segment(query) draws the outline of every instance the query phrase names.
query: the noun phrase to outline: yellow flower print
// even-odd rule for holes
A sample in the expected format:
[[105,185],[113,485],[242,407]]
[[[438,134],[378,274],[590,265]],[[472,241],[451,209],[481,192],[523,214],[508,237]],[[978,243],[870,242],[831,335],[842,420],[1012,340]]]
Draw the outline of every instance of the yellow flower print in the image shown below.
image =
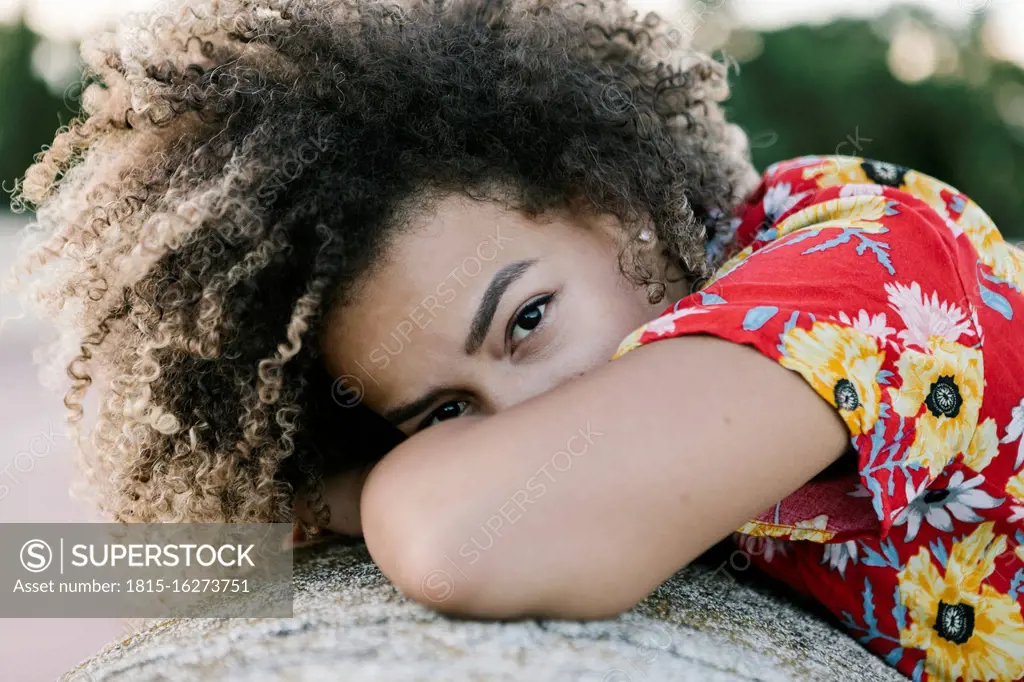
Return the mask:
[[988,418],[979,424],[964,454],[964,464],[978,472],[982,472],[991,462],[998,453],[999,441],[997,434],[997,426],[994,419]]
[[[1005,488],[1005,492],[1014,500],[1019,504],[1010,504],[1011,517],[1007,520],[1011,522],[1018,522],[1024,520],[1024,472],[1021,472],[1009,479]],[[1024,544],[1019,544],[1015,549],[1015,555],[1024,563]]]
[[1012,283],[1020,289],[1024,289],[1024,251],[1006,242],[990,217],[974,201],[968,201],[960,217],[954,224],[963,230],[979,255],[979,260],[990,268],[996,277]]
[[810,330],[794,327],[785,334],[782,341],[786,354],[779,360],[780,364],[801,374],[819,394],[837,408],[853,435],[870,432],[878,419],[881,394],[876,378],[884,359],[877,345],[875,337],[851,328],[825,322],[815,322]]
[[762,537],[784,537],[788,536],[790,532],[790,528],[777,524],[772,524],[760,522],[761,521],[749,521],[735,531],[744,535]]
[[827,543],[834,537],[835,532],[827,529],[829,517],[824,514],[813,518],[800,521],[793,524],[780,524],[763,522],[755,520],[746,523],[736,531],[745,535],[761,537],[786,538],[793,540],[806,540],[818,543]]
[[701,286],[701,290],[704,290],[722,278],[734,271],[748,259],[754,250],[753,246],[749,246],[735,254],[717,268],[712,277]]
[[932,177],[914,170],[908,170],[904,177],[903,189],[926,203],[942,217],[949,218],[949,213],[946,203],[941,194],[943,189],[955,196],[960,195],[957,189]]
[[1024,676],[1024,622],[1018,602],[981,581],[993,573],[995,559],[1007,549],[1006,537],[994,535],[992,522],[985,522],[962,541],[954,543],[944,573],[936,566],[928,549],[923,546],[898,575],[901,600],[908,611],[910,622],[900,633],[900,645],[926,651],[925,668],[930,678],[938,680],[955,680],[961,678],[968,682],[984,680],[1014,680]]
[[1024,501],[1024,472],[1021,472],[1009,479],[1006,486],[1005,490],[1007,494],[1018,500]]
[[815,229],[826,228],[856,228],[875,233],[880,232],[885,226],[878,221],[885,215],[890,200],[880,195],[850,195],[815,203],[795,213],[776,224],[779,237],[810,226]]
[[803,179],[815,178],[819,189],[837,185],[852,183],[872,183],[862,166],[862,161],[860,157],[831,156],[823,158],[821,163],[809,166],[803,170]]
[[636,329],[627,336],[620,344],[610,360],[615,360],[640,346],[640,339],[646,330],[646,324]]
[[829,517],[826,515],[820,515],[812,519],[803,520],[796,523],[794,529],[790,535],[790,539],[795,540],[807,540],[812,542],[823,543],[827,542],[836,534],[832,531],[826,530]]
[[684,308],[662,315],[646,323],[635,330],[622,341],[611,359],[614,360],[641,345],[640,339],[643,334],[649,332],[661,336],[669,335],[675,330],[675,321],[688,316],[709,313],[706,308]]
[[895,363],[902,382],[901,386],[889,389],[894,411],[905,418],[915,418],[915,438],[907,453],[907,460],[928,468],[931,477],[937,475],[946,463],[959,453],[967,451],[975,434],[983,387],[982,358],[980,351],[936,336],[930,336],[928,354],[907,348]]

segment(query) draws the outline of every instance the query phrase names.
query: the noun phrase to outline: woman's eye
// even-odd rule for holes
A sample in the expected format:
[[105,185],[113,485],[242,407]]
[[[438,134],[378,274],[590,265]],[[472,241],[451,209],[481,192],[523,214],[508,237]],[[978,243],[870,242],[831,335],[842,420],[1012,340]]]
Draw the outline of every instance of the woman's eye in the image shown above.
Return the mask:
[[527,305],[521,311],[515,319],[510,334],[510,338],[513,344],[517,343],[528,336],[541,324],[547,304],[550,300],[550,297],[545,297]]
[[430,414],[420,428],[425,428],[443,421],[455,418],[463,414],[468,406],[468,401],[451,401],[443,404]]

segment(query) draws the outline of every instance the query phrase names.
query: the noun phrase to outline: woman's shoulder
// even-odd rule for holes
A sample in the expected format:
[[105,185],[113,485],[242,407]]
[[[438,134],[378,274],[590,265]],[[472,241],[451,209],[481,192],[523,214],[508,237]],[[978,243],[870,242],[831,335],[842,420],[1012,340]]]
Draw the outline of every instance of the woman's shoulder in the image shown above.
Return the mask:
[[[1005,243],[991,218],[962,191],[927,174],[899,164],[860,157],[808,155],[771,164],[763,173],[760,182],[736,210],[728,228],[708,242],[708,260],[718,267],[747,248],[754,251],[801,228],[838,226],[845,217],[850,227],[867,226],[862,221],[870,221],[887,229],[899,226],[906,232],[909,224],[933,233],[918,236],[917,243],[922,245],[933,237],[954,243],[961,235],[977,253],[982,262],[1000,270],[999,260],[1009,260],[1013,264],[1020,262],[1016,253],[1008,254],[1000,245]],[[1008,268],[1003,264],[1001,271],[1016,282],[1024,281],[1024,267]]]

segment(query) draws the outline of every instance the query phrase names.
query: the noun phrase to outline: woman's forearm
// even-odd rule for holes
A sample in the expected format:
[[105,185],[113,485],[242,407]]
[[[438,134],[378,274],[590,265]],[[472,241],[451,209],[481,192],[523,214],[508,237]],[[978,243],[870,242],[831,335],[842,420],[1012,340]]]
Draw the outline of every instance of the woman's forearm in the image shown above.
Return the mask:
[[409,596],[440,609],[474,616],[507,617],[523,616],[602,617],[627,609],[663,581],[738,526],[803,484],[840,455],[849,439],[841,419],[799,377],[750,349],[707,336],[666,340],[641,349],[550,392],[489,418],[456,420],[432,428],[402,444],[372,470],[360,503],[367,546],[384,572]]

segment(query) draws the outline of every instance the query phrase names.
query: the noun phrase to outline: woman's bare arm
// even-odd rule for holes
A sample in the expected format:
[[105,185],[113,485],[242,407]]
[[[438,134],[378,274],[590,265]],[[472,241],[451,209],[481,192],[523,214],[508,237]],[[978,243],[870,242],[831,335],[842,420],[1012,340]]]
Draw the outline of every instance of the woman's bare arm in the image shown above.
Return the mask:
[[600,618],[624,611],[728,533],[802,485],[840,456],[849,440],[839,415],[798,376],[749,348],[707,336],[691,336],[656,342],[545,394],[491,417],[458,419],[435,426],[401,444],[371,471],[361,497],[362,527],[369,550],[381,569],[410,597],[441,610],[480,617],[552,616],[574,618]]

